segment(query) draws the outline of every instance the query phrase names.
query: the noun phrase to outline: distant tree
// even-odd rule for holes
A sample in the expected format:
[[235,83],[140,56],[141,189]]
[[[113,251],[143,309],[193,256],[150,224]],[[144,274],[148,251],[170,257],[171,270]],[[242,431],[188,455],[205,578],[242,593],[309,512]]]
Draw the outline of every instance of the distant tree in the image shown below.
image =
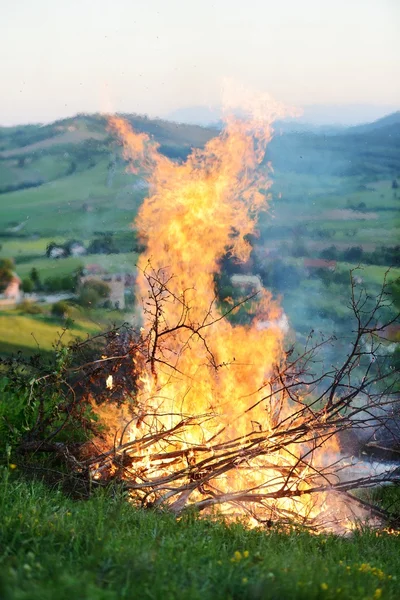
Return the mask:
[[320,256],[322,259],[331,260],[338,260],[338,249],[333,245],[320,251]]
[[38,271],[35,267],[33,267],[30,272],[30,278],[34,284],[34,285],[36,289],[40,288],[40,279]]
[[293,243],[292,248],[292,256],[297,257],[305,257],[309,255],[308,250],[306,245],[302,239],[300,238],[296,238]]
[[0,260],[0,268],[6,269],[13,270],[15,265],[14,264],[14,260],[11,258],[3,258],[1,259]]
[[110,287],[104,282],[100,280],[93,279],[85,282],[82,287],[79,296],[79,301],[82,306],[89,307],[93,308],[101,304],[104,304],[109,297],[111,292]]
[[0,259],[0,293],[4,291],[13,278],[13,267],[14,265],[12,259],[6,259]]
[[360,246],[354,246],[347,249],[343,252],[343,257],[345,261],[350,262],[360,262],[363,256],[363,250]]
[[392,189],[398,189],[399,185],[396,179],[395,178],[392,182]]
[[63,290],[62,278],[58,276],[53,276],[55,277],[50,277],[45,280],[44,282],[44,286],[47,291],[52,292],[59,292]]
[[100,298],[98,294],[94,289],[88,288],[82,288],[82,289],[79,295],[79,302],[83,307],[88,308],[96,308],[100,302]]
[[120,252],[115,243],[112,235],[105,235],[95,239],[91,241],[87,250],[88,254],[108,254],[116,253]]
[[63,301],[58,301],[52,305],[51,314],[56,317],[61,318],[67,318],[69,314],[70,310],[70,308],[67,302]]
[[31,278],[24,278],[22,282],[22,289],[24,293],[32,293],[34,289],[34,284]]

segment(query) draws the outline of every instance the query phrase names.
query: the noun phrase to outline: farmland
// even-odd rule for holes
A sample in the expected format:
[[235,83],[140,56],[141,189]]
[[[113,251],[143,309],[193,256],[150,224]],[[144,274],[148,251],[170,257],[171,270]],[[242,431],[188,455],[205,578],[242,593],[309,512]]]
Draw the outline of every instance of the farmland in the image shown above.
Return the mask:
[[[389,257],[378,255],[382,248],[393,248],[398,244],[400,228],[400,194],[394,184],[400,174],[394,153],[398,139],[398,124],[394,123],[389,135],[385,136],[387,125],[377,123],[366,131],[326,138],[319,152],[315,153],[318,136],[311,138],[292,134],[275,137],[268,152],[275,168],[267,211],[260,215],[252,262],[247,266],[230,266],[232,270],[261,273],[264,284],[280,297],[294,329],[305,333],[312,325],[304,315],[313,315],[322,331],[340,328],[346,320],[344,303],[335,302],[338,296],[344,299],[349,295],[349,279],[345,276],[353,267],[362,266],[361,280],[371,293],[377,293],[388,268],[392,267],[388,278],[395,280],[400,274],[395,249]],[[112,138],[102,117],[83,115],[43,127],[3,128],[0,132],[0,231],[1,257],[14,260],[16,273],[23,280],[29,279],[34,268],[42,283],[53,279],[73,278],[77,272],[92,264],[98,265],[107,273],[134,272],[140,246],[133,225],[138,209],[147,193],[147,187],[140,175],[128,172],[117,142]],[[201,145],[216,134],[215,130],[192,126],[179,125],[128,116],[133,126],[154,136],[162,152],[174,159],[184,159],[192,146]],[[112,249],[105,252],[55,259],[45,255],[49,244],[64,245],[70,240],[77,240],[87,248],[106,235],[112,238]],[[316,277],[303,267],[307,259],[328,258],[333,247],[337,278]],[[17,338],[7,331],[4,314],[0,326],[0,349],[17,348]],[[15,331],[20,331],[31,322],[16,311],[11,322]],[[360,158],[360,148],[367,139],[371,155],[363,164]],[[288,270],[285,277],[275,277],[274,272],[282,262]],[[23,342],[34,350],[35,344],[29,335]],[[374,166],[370,165],[371,156],[377,156]],[[51,327],[44,336],[52,336]],[[346,164],[350,152],[352,159]]]

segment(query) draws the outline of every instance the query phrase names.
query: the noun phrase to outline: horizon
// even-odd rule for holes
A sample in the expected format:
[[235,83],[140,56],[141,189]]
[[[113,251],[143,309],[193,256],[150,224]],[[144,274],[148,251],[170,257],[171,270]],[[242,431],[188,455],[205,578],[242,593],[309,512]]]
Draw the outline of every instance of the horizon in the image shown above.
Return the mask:
[[350,5],[344,0],[305,0],[300,4],[294,0],[282,2],[254,0],[245,6],[237,0],[221,0],[218,4],[206,0],[200,9],[179,0],[171,0],[167,6],[160,0],[150,0],[138,8],[127,0],[119,0],[112,8],[103,0],[97,1],[95,12],[91,0],[76,1],[66,4],[37,0],[34,5],[27,0],[21,0],[17,7],[10,2],[6,3],[0,28],[0,46],[6,59],[0,67],[3,86],[7,91],[0,99],[0,119],[3,126],[27,123],[47,123],[81,113],[122,112],[141,114],[164,119],[175,112],[199,106],[206,108],[220,105],[222,80],[228,76],[247,87],[270,93],[284,103],[301,107],[337,106],[337,112],[326,124],[350,120],[340,115],[348,106],[363,107],[357,121],[357,108],[351,124],[368,121],[372,109],[378,118],[395,111],[400,105],[400,83],[395,75],[400,69],[400,56],[395,51],[400,14],[400,4],[395,0],[356,0]]
[[[332,127],[343,128],[372,123],[400,112],[398,106],[389,107],[362,104],[338,105],[333,106],[339,111],[343,110],[346,116],[337,120],[332,120],[321,118],[321,114],[331,113],[333,105],[316,104],[305,107],[300,116],[296,117],[283,117],[277,122],[296,123],[303,126],[317,127]],[[192,107],[181,107],[164,116],[151,116],[147,114],[133,111],[115,111],[108,113],[99,111],[87,112],[77,112],[47,121],[16,122],[11,124],[4,124],[0,122],[0,129],[31,126],[42,126],[77,118],[81,116],[134,115],[138,117],[156,121],[162,121],[185,125],[193,125],[206,128],[213,127],[219,123],[221,109],[218,107],[194,106]],[[205,120],[201,114],[198,118],[179,119],[173,115],[196,112],[199,111],[207,111],[214,114],[215,119]],[[364,109],[365,118],[351,119],[346,113],[352,113],[361,107]],[[315,117],[306,117],[314,108],[316,113]]]

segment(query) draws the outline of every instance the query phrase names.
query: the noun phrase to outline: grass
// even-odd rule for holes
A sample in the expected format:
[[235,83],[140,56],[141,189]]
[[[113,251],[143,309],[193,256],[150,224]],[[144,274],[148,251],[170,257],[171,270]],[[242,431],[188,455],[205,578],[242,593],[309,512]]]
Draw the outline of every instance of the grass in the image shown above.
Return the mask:
[[0,350],[2,354],[6,353],[15,352],[20,348],[24,354],[38,351],[47,352],[52,350],[54,343],[62,337],[63,343],[67,344],[78,337],[85,338],[87,334],[94,334],[100,331],[101,326],[93,320],[77,315],[73,314],[74,324],[70,329],[64,331],[64,324],[61,320],[43,315],[25,315],[16,310],[9,310],[0,312]]
[[397,600],[400,594],[400,556],[398,552],[398,537],[384,533],[379,535],[367,530],[355,533],[352,538],[338,538],[331,535],[314,536],[302,530],[288,534],[278,530],[249,530],[239,524],[226,525],[220,521],[200,520],[191,512],[177,520],[169,513],[134,509],[119,493],[110,494],[110,490],[97,493],[88,501],[74,501],[65,497],[60,491],[48,489],[38,482],[28,482],[18,475],[18,466],[12,471],[4,468],[0,490],[0,507],[3,520],[0,536],[0,595],[3,600],[69,600],[73,597],[86,600],[149,599],[279,599],[308,599]]
[[57,260],[44,257],[38,258],[33,261],[17,264],[16,269],[17,274],[22,278],[29,276],[33,266],[36,268],[42,281],[49,277],[70,275],[76,271],[79,267],[91,264],[99,264],[110,273],[127,272],[132,272],[135,268],[138,257],[137,253],[121,253],[112,255],[96,254],[79,257],[69,257]]
[[[122,170],[115,178],[111,187],[107,187],[107,161],[101,160],[97,165],[90,169],[49,182],[39,187],[20,190],[2,195],[2,201],[0,207],[0,230],[6,231],[13,223],[25,222],[23,232],[28,233],[39,233],[44,236],[72,234],[87,237],[96,231],[128,229],[144,194],[143,190],[132,189],[137,177]],[[89,211],[84,209],[84,203],[90,207]]]

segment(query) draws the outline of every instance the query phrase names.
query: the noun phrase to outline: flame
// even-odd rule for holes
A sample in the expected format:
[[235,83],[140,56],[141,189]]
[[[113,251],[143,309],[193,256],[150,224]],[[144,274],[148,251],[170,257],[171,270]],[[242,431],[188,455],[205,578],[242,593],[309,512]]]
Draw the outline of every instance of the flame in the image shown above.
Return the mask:
[[[150,470],[153,480],[195,464],[199,450],[211,456],[223,446],[227,448],[231,440],[242,440],[247,449],[246,460],[237,462],[236,468],[214,474],[203,493],[194,487],[179,495],[174,492],[173,476],[164,501],[177,510],[184,504],[221,494],[228,500],[220,509],[229,514],[244,514],[234,501],[243,493],[269,496],[269,502],[263,508],[265,518],[270,518],[276,506],[290,515],[315,516],[323,512],[326,499],[322,493],[315,502],[307,492],[322,456],[296,444],[279,450],[278,424],[296,425],[296,408],[283,401],[280,391],[265,399],[275,365],[284,364],[282,310],[267,290],[261,289],[251,301],[254,318],[250,325],[232,325],[216,299],[215,275],[219,272],[221,260],[227,251],[239,261],[247,261],[251,252],[248,236],[256,233],[258,213],[268,208],[271,168],[263,164],[266,148],[273,135],[272,122],[288,113],[284,106],[268,97],[253,99],[247,95],[244,100],[245,109],[240,119],[233,115],[234,102],[228,101],[224,128],[220,135],[210,140],[203,149],[194,149],[184,163],[177,163],[162,155],[157,145],[147,134],[134,132],[127,121],[117,117],[109,117],[110,128],[122,141],[124,155],[132,170],[147,180],[150,192],[140,210],[135,224],[147,247],[139,260],[138,288],[143,302],[141,337],[147,340],[148,360],[142,366],[136,419],[114,420],[115,428],[123,429],[124,440],[137,443],[134,481],[141,482],[141,470]],[[274,453],[267,448],[253,457],[249,453],[252,441],[259,431],[266,432],[274,439]],[[295,474],[296,498],[278,498],[289,472]],[[165,428],[177,431],[169,440],[156,442],[149,449],[143,441]],[[309,452],[310,458],[307,462],[299,458],[302,452]],[[328,429],[326,439],[333,439]]]

